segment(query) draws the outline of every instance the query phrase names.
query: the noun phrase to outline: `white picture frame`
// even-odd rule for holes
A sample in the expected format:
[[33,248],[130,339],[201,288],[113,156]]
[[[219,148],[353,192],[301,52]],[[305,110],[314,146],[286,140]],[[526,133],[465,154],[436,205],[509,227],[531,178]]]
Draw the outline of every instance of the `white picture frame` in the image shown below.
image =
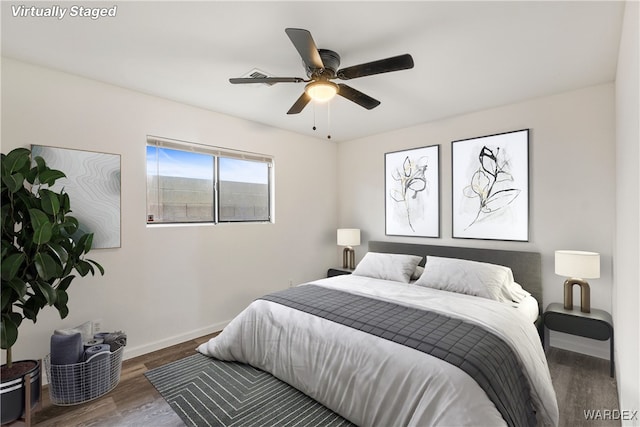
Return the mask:
[[439,145],[430,146],[385,153],[385,235],[428,237],[440,237],[440,218]]
[[455,141],[451,142],[452,174],[452,238],[458,238],[521,241],[529,241],[529,129],[515,131]]

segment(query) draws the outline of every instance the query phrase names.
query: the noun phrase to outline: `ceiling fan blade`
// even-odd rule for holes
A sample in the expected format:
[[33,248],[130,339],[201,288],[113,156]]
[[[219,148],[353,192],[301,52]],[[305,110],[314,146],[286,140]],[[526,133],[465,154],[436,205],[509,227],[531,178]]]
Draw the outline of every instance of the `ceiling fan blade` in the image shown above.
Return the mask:
[[310,69],[321,69],[325,67],[320,56],[316,45],[309,31],[308,30],[293,28],[286,28],[285,31],[302,58],[306,66]]
[[275,83],[293,83],[304,82],[305,80],[301,78],[295,77],[265,77],[261,78],[229,78],[230,83],[235,84],[258,83],[274,84]]
[[296,114],[300,113],[311,100],[311,97],[305,92],[303,92],[301,96],[300,96],[286,114]]
[[397,56],[345,68],[340,70],[336,73],[338,78],[345,80],[372,75],[413,68],[414,64],[411,54],[405,54]]
[[380,105],[380,101],[377,100],[349,86],[345,84],[338,84],[339,87],[338,94],[339,95],[369,110],[370,110]]

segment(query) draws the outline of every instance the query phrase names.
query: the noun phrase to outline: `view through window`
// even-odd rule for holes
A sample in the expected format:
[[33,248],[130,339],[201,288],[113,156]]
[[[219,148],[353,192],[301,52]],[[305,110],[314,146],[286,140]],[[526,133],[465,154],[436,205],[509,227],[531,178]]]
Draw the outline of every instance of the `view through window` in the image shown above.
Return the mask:
[[149,138],[147,145],[147,223],[173,223],[266,222],[271,221],[271,181],[273,160],[270,156],[186,143]]

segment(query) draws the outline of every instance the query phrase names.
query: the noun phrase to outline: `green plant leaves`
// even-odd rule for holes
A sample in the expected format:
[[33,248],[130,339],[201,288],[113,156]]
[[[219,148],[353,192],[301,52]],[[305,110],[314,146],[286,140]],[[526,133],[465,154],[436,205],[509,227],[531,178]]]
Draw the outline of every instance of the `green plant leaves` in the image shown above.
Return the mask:
[[[69,313],[68,302],[68,289],[75,276],[73,270],[82,276],[95,273],[97,269],[102,275],[105,271],[100,264],[85,257],[92,247],[93,233],[84,233],[77,219],[70,215],[71,201],[68,193],[52,189],[57,180],[66,176],[63,172],[49,168],[43,158],[35,157],[32,162],[30,149],[19,148],[0,156],[2,207],[1,212],[2,226],[1,295],[1,343],[3,349],[11,349],[18,337],[18,329],[23,319],[29,319],[35,323],[40,310],[47,306],[55,306],[61,318],[65,318]],[[76,240],[72,239],[77,234]]]
[[[101,275],[104,275],[105,270],[104,269],[101,265],[94,261],[90,259],[85,260],[87,261],[95,266],[100,271]],[[93,274],[93,271],[92,272]]]
[[40,173],[44,171],[48,168],[44,159],[40,156],[36,156],[33,160],[36,164],[36,167],[34,168],[34,172],[39,173]]
[[40,172],[38,177],[38,181],[43,184],[46,184],[50,186],[54,185],[56,180],[67,176],[61,171],[51,169],[47,169],[47,170]]
[[92,268],[90,264],[88,262],[80,260],[76,265],[76,269],[81,276],[83,277],[87,275]]
[[25,259],[25,255],[22,253],[15,253],[10,255],[3,259],[0,267],[1,269],[1,276],[3,280],[9,281],[16,277],[17,274]]
[[9,193],[15,193],[23,187],[24,177],[21,173],[14,173],[16,174],[7,175],[2,177],[2,182],[7,186]]
[[53,186],[58,179],[66,177],[66,175],[61,171],[49,168],[46,164],[45,160],[41,156],[37,156],[33,159],[36,164],[36,166],[29,171],[29,175],[27,178],[28,181],[33,184],[45,184],[49,186]]
[[0,293],[0,305],[2,308],[3,312],[11,307],[11,303],[13,299],[12,296],[12,289],[8,287],[3,287]]
[[2,173],[5,174],[10,175],[17,171],[21,171],[24,167],[29,165],[30,159],[30,150],[23,148],[18,148],[13,150],[9,153],[2,159],[3,167]]
[[15,277],[5,283],[8,285],[6,288],[12,290],[17,294],[19,298],[23,298],[26,296],[28,287],[26,283],[19,277]]
[[48,305],[54,305],[56,301],[57,296],[56,291],[50,284],[40,280],[32,281],[32,286],[35,291],[39,293],[45,300]]
[[47,189],[40,189],[38,192],[40,196],[42,209],[45,213],[54,216],[58,215],[60,210],[60,202],[58,194],[51,191]]
[[0,326],[1,331],[0,332],[1,339],[0,340],[1,348],[5,349],[11,347],[17,341],[18,333],[18,328],[21,323],[22,319],[20,316],[15,313],[2,313],[1,321]]
[[66,291],[58,289],[56,292],[56,299],[55,306],[58,310],[61,318],[64,319],[68,315],[69,311],[67,305],[68,299],[68,295]]
[[72,235],[76,232],[79,227],[79,225],[78,221],[75,217],[69,216],[65,216],[65,220],[62,224],[62,226],[68,235]]
[[78,246],[83,248],[83,253],[88,253],[90,250],[92,245],[93,237],[93,233],[87,233],[80,238],[78,242]]
[[33,237],[33,242],[37,244],[42,244],[46,243],[51,239],[53,232],[53,224],[49,222],[49,217],[42,211],[38,209],[33,208],[29,209],[29,213],[34,232]]
[[44,280],[48,280],[58,276],[62,273],[62,269],[61,265],[56,262],[49,254],[45,253],[37,253],[34,258],[35,267],[37,271],[39,277]]
[[66,291],[68,288],[70,284],[75,277],[74,275],[69,275],[62,279],[58,285],[57,289]]
[[61,266],[67,263],[68,259],[68,253],[65,248],[61,245],[57,243],[49,242],[51,243],[47,243],[47,247],[50,249],[50,253],[56,256],[56,262],[60,264]]
[[27,300],[22,307],[24,317],[31,320],[35,323],[40,309],[46,305],[46,301],[36,295],[34,295]]

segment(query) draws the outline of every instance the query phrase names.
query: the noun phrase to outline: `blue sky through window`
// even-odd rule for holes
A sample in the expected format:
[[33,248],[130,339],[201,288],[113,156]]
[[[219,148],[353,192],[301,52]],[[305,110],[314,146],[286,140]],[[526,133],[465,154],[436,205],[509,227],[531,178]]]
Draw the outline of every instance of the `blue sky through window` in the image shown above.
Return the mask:
[[[213,156],[209,155],[165,148],[148,145],[146,153],[147,165],[147,172],[153,172],[157,171],[158,175],[213,180]],[[267,163],[220,157],[220,179],[224,181],[231,181],[264,184],[268,184],[268,167]]]
[[267,184],[268,182],[268,166],[266,163],[258,162],[227,158],[222,157],[220,160],[220,177],[221,181],[230,181],[250,183]]

